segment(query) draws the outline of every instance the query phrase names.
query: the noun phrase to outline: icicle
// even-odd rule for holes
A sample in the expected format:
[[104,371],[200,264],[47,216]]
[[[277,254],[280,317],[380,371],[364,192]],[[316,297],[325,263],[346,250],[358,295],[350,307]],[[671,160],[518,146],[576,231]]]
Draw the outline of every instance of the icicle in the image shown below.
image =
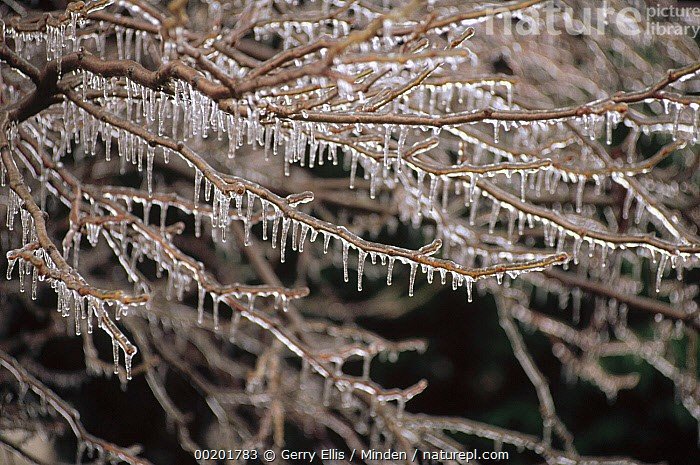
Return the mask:
[[415,278],[417,270],[417,264],[412,262],[410,264],[410,268],[409,289],[409,297],[413,297],[414,290]]
[[395,258],[391,256],[388,257],[387,274],[387,285],[391,285],[392,283],[392,277]]
[[199,204],[199,199],[203,174],[199,169],[195,168],[195,173],[194,194],[194,198],[195,210],[197,207],[198,202]]
[[362,283],[364,266],[367,253],[361,249],[358,251],[358,255],[357,288],[358,291],[362,291]]
[[470,183],[468,193],[469,191],[469,201],[470,205],[474,200],[474,196],[476,191],[476,185],[477,179],[476,174],[472,173],[470,176]]
[[298,236],[299,222],[293,220],[292,223],[291,245],[291,247],[293,251],[297,251],[297,240]]
[[[245,218],[244,223],[244,245],[247,246],[250,244],[250,233],[252,224],[251,223],[252,216],[254,203],[254,195],[250,191],[246,191],[247,201]],[[265,222],[264,218],[262,222]]]
[[671,133],[673,141],[676,141],[678,136],[679,121],[680,117],[683,107],[681,104],[674,104],[673,124],[672,129],[672,133]]
[[32,267],[32,279],[31,294],[31,298],[34,302],[37,298],[37,288],[38,276],[38,272],[36,267]]
[[116,338],[112,338],[113,358],[113,373],[118,375],[119,371],[119,346]]
[[125,352],[125,363],[126,379],[131,381],[132,377],[132,362],[133,354],[129,354]]
[[397,171],[401,171],[402,156],[403,150],[405,143],[408,130],[408,127],[404,126],[401,126],[399,134],[397,153],[397,158],[396,167]]
[[504,81],[503,84],[505,86],[506,90],[506,103],[508,108],[512,108],[513,92],[513,87],[512,83],[508,81]]
[[195,237],[198,238],[201,236],[201,215],[200,213],[196,208],[193,212],[195,223]]
[[12,279],[11,275],[15,264],[18,260],[19,259],[8,259],[7,272],[6,276],[8,281]]
[[392,125],[385,125],[385,130],[383,146],[383,160],[385,169],[389,167],[389,149],[391,137],[392,129]]
[[576,212],[581,213],[582,206],[583,200],[583,196],[586,179],[583,175],[579,175],[578,180],[576,195]]
[[349,187],[350,189],[354,189],[355,185],[355,180],[357,168],[359,153],[355,151],[352,151],[351,159],[350,176],[350,183]]
[[289,230],[290,222],[295,221],[287,218],[282,218],[282,229],[280,241],[280,259],[281,263],[285,263],[285,255],[287,238]]
[[281,218],[281,213],[279,210],[275,209],[272,226],[272,231],[271,244],[272,248],[275,248],[276,246],[278,236],[279,222]]
[[348,274],[348,254],[349,244],[346,240],[342,240],[342,248],[343,246],[342,252],[343,272],[343,276],[344,282],[348,282],[349,279]]
[[582,239],[580,236],[576,236],[575,239],[573,249],[573,254],[574,264],[578,265],[579,261],[579,256],[580,248],[582,244]]
[[660,292],[661,281],[663,276],[668,259],[668,255],[666,253],[662,253],[657,269],[656,275],[655,286],[655,292],[658,293]]
[[205,293],[206,291],[202,284],[198,282],[198,313],[197,324],[202,326],[204,315],[204,305]]
[[213,293],[212,292],[211,296],[213,303],[213,309],[214,331],[218,331],[219,329],[219,296],[218,296]]
[[323,253],[326,254],[327,254],[331,235],[324,231],[323,232],[324,239],[323,242]]
[[[20,293],[24,293],[24,286],[26,263],[21,259],[20,258],[18,266],[19,288]],[[60,293],[59,296],[60,298]]]
[[298,250],[300,253],[304,251],[304,244],[306,240],[306,237],[310,228],[307,224],[303,223],[302,223],[301,227],[301,231],[299,236],[298,245]]
[[263,241],[268,239],[267,228],[268,230],[267,215],[267,201],[263,200],[261,200],[261,211],[262,233],[262,237]]
[[494,200],[493,205],[492,203],[492,208],[489,219],[489,234],[493,234],[500,210],[501,206],[497,200]]
[[451,178],[444,178],[443,180],[443,184],[442,201],[441,208],[442,212],[446,213],[447,211],[449,197],[450,179]]
[[454,272],[451,272],[452,278],[452,289],[456,291],[460,284],[461,285],[462,280],[462,276]]
[[208,178],[204,178],[204,199],[205,203],[210,201],[211,194],[212,188],[211,190],[212,184]]
[[437,176],[430,174],[430,182],[429,193],[427,201],[428,203],[428,209],[432,209],[432,207],[436,192],[437,188],[437,184],[438,180]]

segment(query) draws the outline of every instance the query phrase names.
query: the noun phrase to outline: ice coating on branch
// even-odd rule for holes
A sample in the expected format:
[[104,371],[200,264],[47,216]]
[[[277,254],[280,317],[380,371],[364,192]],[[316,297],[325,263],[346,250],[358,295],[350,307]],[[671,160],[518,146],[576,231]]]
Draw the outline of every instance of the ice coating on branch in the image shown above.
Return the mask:
[[[593,326],[616,336],[679,385],[684,385],[657,347],[625,332],[626,296],[646,292],[640,283],[650,267],[650,289],[679,309],[681,326],[692,324],[694,288],[683,281],[683,269],[697,267],[697,239],[683,217],[669,207],[672,199],[694,195],[690,183],[661,182],[652,175],[657,166],[687,168],[692,154],[684,145],[648,158],[636,149],[658,135],[692,145],[698,141],[698,105],[683,94],[698,73],[690,71],[671,87],[629,105],[635,93],[610,94],[585,75],[566,81],[575,101],[585,102],[584,93],[599,100],[568,108],[529,81],[521,84],[518,65],[532,66],[533,50],[503,47],[506,75],[489,75],[491,63],[480,63],[484,43],[470,43],[487,17],[445,21],[460,8],[427,3],[431,22],[424,37],[406,38],[424,25],[392,4],[367,6],[360,2],[297,4],[281,19],[274,1],[251,12],[250,35],[290,51],[331,39],[346,46],[301,53],[255,79],[257,63],[228,45],[229,21],[217,2],[210,2],[211,35],[200,41],[179,25],[164,36],[157,15],[146,6],[126,2],[114,6],[122,24],[70,13],[60,22],[47,21],[44,33],[2,27],[11,47],[22,56],[58,61],[61,82],[74,85],[53,108],[6,132],[15,157],[42,186],[31,185],[41,210],[48,211],[45,196],[54,196],[68,205],[72,187],[63,177],[95,155],[99,173],[143,173],[141,188],[115,189],[105,185],[78,194],[84,202],[63,248],[75,267],[87,266],[84,238],[93,247],[105,239],[136,292],[149,292],[142,271],[153,260],[158,280],[165,271],[164,294],[190,305],[184,322],[142,309],[153,331],[229,333],[229,342],[258,355],[250,325],[260,328],[301,359],[302,381],[309,392],[317,385],[327,406],[357,409],[356,392],[370,393],[375,404],[397,403],[349,422],[388,447],[393,445],[381,413],[388,410],[405,425],[415,418],[403,411],[406,401],[423,389],[383,390],[369,381],[370,363],[379,350],[355,333],[347,344],[312,351],[275,319],[284,312],[297,316],[289,302],[300,294],[287,288],[222,285],[208,276],[209,259],[193,260],[177,248],[192,230],[206,250],[237,264],[260,236],[290,265],[288,245],[303,255],[304,280],[316,281],[324,266],[341,266],[347,282],[357,253],[357,290],[379,278],[408,280],[408,294],[413,296],[418,268],[431,284],[437,269],[442,284],[466,288],[469,302],[474,288],[505,299],[506,316],[537,328],[558,342],[552,350],[571,375],[587,379],[611,397],[631,382],[611,376],[567,346],[604,346],[576,330],[593,283],[603,282],[620,295],[597,298]],[[109,300],[72,307],[91,299],[68,287],[59,294],[59,312],[74,319],[75,333],[92,330],[92,319],[125,316],[132,309]],[[70,70],[67,56],[81,49],[103,59],[113,56],[147,65],[107,77],[88,70]],[[37,241],[34,219],[13,189],[4,198],[9,230],[21,223],[22,247]],[[543,409],[543,442],[488,429],[486,437],[543,452],[557,434],[556,415]],[[543,320],[529,314],[531,288],[558,296],[562,321]],[[413,227],[428,245],[416,250],[387,246],[368,240]],[[8,277],[19,270],[21,290],[31,274],[33,299],[44,276],[31,262],[14,256],[8,262]],[[330,162],[345,166],[352,194],[341,191],[312,171]],[[274,382],[274,353],[248,385],[261,400]],[[194,192],[176,196],[169,177],[185,172]],[[115,335],[115,365],[122,350],[128,378],[134,351]],[[350,357],[362,358],[362,378],[345,377],[342,366]],[[186,66],[154,85],[151,71],[161,58],[168,69]],[[375,21],[376,34],[346,45],[342,40]],[[629,89],[644,89],[653,69],[630,74]],[[321,14],[297,19],[290,13],[318,6]],[[20,93],[10,79],[2,101],[11,102]],[[306,192],[288,194],[307,179],[319,199]],[[555,108],[554,114],[534,118],[531,108]],[[305,71],[280,82],[273,77],[292,69]],[[663,316],[654,329],[665,338],[669,333]],[[150,224],[153,204],[160,208],[160,224]],[[207,401],[216,415],[225,412],[211,395]],[[550,269],[571,259],[571,273]],[[41,248],[26,252],[49,263]],[[322,248],[309,245],[320,232],[324,238]],[[455,422],[455,430],[472,432],[474,427]],[[156,28],[133,29],[138,19]],[[248,280],[248,262],[241,260],[241,274]],[[514,13],[524,23],[531,9]],[[678,394],[693,412],[686,390]],[[438,421],[423,422],[438,429],[448,426]],[[233,175],[251,179],[243,188]],[[622,121],[632,134],[616,129]],[[243,25],[247,17],[230,14]],[[277,168],[289,178],[279,182]],[[59,290],[64,278],[51,282]],[[32,79],[18,71],[19,81]]]

